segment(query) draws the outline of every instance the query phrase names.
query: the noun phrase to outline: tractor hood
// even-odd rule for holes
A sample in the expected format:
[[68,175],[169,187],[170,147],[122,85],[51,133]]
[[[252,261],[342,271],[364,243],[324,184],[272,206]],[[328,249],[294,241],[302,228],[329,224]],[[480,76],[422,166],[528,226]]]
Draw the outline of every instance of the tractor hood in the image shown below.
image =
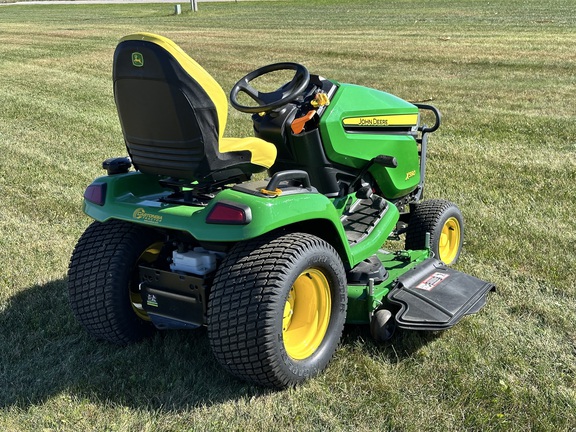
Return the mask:
[[351,84],[340,84],[330,104],[322,116],[320,126],[326,153],[331,161],[349,167],[360,169],[372,158],[382,155],[395,157],[399,165],[395,168],[378,169],[372,172],[380,188],[388,200],[404,196],[416,188],[420,181],[418,146],[415,138],[419,120],[419,111],[416,106],[397,97],[381,91]]

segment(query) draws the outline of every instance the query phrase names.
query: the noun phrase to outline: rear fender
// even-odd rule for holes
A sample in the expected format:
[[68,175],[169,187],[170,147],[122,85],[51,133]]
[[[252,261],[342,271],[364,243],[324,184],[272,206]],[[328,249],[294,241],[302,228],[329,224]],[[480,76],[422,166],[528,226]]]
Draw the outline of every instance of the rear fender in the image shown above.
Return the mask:
[[[204,207],[161,202],[161,198],[168,196],[172,191],[162,188],[159,184],[156,177],[134,172],[102,177],[95,180],[92,185],[105,184],[106,194],[103,206],[84,199],[84,212],[93,219],[103,222],[110,219],[118,219],[164,229],[187,232],[200,242],[213,243],[233,243],[254,238],[279,229],[298,230],[306,231],[324,238],[337,249],[345,263],[352,264],[355,260],[348,244],[344,230],[340,221],[340,215],[331,200],[319,193],[301,193],[283,196],[269,197],[256,196],[239,191],[229,189],[222,191]],[[236,203],[250,208],[251,220],[245,224],[208,223],[206,219],[215,205],[225,200],[228,205]]]

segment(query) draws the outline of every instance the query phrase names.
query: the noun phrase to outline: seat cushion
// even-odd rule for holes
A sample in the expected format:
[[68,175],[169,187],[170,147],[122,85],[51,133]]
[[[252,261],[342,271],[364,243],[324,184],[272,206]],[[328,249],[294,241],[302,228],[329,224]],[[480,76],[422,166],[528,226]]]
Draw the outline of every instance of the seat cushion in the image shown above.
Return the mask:
[[244,138],[224,138],[220,139],[220,146],[219,151],[222,153],[241,151],[249,151],[251,156],[250,163],[260,166],[267,169],[271,167],[276,159],[277,149],[273,144],[259,138],[253,137],[248,137]]

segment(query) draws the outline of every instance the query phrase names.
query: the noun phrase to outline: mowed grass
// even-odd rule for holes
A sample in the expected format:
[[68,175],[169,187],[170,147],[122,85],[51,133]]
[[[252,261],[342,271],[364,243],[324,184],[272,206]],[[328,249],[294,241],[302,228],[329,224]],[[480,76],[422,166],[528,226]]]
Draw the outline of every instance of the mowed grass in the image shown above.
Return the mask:
[[[199,13],[173,16],[173,5],[0,6],[0,264],[0,430],[48,431],[311,430],[407,431],[514,430],[576,430],[576,189],[576,53],[576,11],[572,0],[485,2],[466,0],[312,1],[201,3]],[[453,329],[438,334],[403,332],[385,346],[374,345],[365,327],[348,326],[342,344],[325,373],[295,389],[273,392],[232,379],[213,361],[205,331],[162,333],[149,341],[123,348],[92,340],[75,321],[67,304],[66,271],[73,245],[90,222],[81,210],[83,189],[102,172],[99,165],[107,157],[125,154],[111,89],[111,57],[119,38],[133,31],[151,31],[170,37],[210,72],[226,91],[246,72],[272,61],[298,61],[322,76],[386,90],[408,100],[433,102],[444,114],[442,127],[430,139],[426,196],[450,199],[460,206],[466,218],[466,245],[458,268],[497,284],[498,290],[479,314],[469,317]],[[250,116],[230,111],[227,136],[251,134]]]

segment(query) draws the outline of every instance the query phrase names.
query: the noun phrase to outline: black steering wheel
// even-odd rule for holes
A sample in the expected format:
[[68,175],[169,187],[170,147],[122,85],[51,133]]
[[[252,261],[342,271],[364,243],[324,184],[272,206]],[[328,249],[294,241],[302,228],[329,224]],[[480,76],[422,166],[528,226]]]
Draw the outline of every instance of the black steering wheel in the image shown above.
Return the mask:
[[[232,106],[239,111],[249,113],[256,113],[267,112],[280,107],[296,99],[306,88],[310,80],[310,76],[307,68],[300,64],[289,62],[282,62],[261,67],[251,72],[238,81],[232,88],[230,94],[230,101]],[[275,91],[266,93],[257,91],[250,83],[255,79],[266,74],[282,70],[294,70],[295,74],[292,80],[283,85]],[[239,92],[245,93],[258,104],[255,106],[248,106],[240,104],[237,99]]]

